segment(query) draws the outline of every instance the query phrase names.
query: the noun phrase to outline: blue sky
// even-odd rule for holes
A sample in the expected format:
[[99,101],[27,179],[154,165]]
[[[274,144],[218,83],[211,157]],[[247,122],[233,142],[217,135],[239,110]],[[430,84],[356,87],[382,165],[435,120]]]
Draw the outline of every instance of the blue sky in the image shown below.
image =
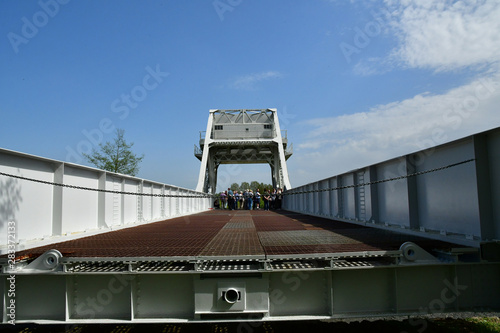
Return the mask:
[[[124,128],[126,140],[135,143],[134,151],[145,154],[138,176],[189,188],[196,188],[200,163],[192,154],[201,130],[205,130],[209,109],[277,108],[282,128],[288,130],[288,140],[293,143],[294,155],[287,161],[292,186],[297,186],[481,131],[500,126],[500,3],[496,1],[368,1],[286,0],[100,1],[58,0],[23,1],[5,0],[0,2],[0,95],[0,147],[64,161],[86,164],[80,153],[114,138],[112,128]],[[269,166],[221,166],[219,183],[229,183],[256,180],[270,183]]]

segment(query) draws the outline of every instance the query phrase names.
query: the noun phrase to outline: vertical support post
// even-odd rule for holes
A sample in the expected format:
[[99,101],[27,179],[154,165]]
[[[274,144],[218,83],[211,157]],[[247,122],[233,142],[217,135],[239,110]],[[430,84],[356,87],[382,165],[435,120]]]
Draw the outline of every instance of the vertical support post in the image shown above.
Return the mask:
[[219,165],[215,164],[215,161],[214,163],[214,174],[213,183],[212,185],[213,189],[212,194],[215,194],[216,192],[216,188],[218,176],[218,169]]
[[[329,202],[329,193],[325,191],[320,191],[319,194],[319,211],[320,215],[325,216],[323,215],[328,215],[327,213]],[[327,188],[328,180],[324,180],[319,183],[319,190],[323,190]]]
[[[361,201],[360,194],[360,188],[359,186],[355,186],[353,191],[354,197],[354,217],[357,221],[361,219],[360,208],[360,199]],[[353,184],[355,185],[359,185],[360,181],[359,172],[354,172],[352,173],[353,179]]]
[[65,279],[65,320],[67,323],[70,319],[70,313],[72,309],[71,306],[72,298],[71,300],[72,294],[72,290],[71,286],[72,276],[66,274]]
[[[409,220],[410,225],[410,229],[418,230],[420,226],[419,219],[418,210],[419,212],[418,204],[417,181],[416,177],[406,177],[407,184],[408,198]],[[415,158],[409,158],[412,156],[407,154],[406,159],[406,166],[407,174],[411,174],[416,172],[416,166],[411,162]]]
[[[329,190],[331,191],[328,191],[329,195],[329,216],[332,218],[334,218],[336,214],[335,213],[335,194],[333,190]],[[333,177],[328,180],[328,184],[329,188],[333,188],[336,187],[336,181],[335,183],[336,178],[333,178]]]
[[[338,217],[343,218],[345,217],[344,210],[344,199],[343,201],[344,195],[344,189],[338,189],[337,192],[337,199],[338,213]],[[341,187],[343,184],[343,176],[339,175],[337,177],[337,187]]]
[[[62,223],[63,205],[63,186],[54,186],[53,189],[52,219],[52,234],[53,236],[62,234],[63,222]],[[64,163],[60,163],[55,167],[53,182],[63,184],[64,174]]]
[[[121,216],[120,221],[120,225],[124,225],[125,223],[125,196],[126,195],[122,194],[119,196],[121,197],[120,216]],[[121,183],[121,191],[124,192],[125,192],[125,188],[126,180],[125,178],[122,178]]]
[[176,203],[175,216],[179,216],[180,214],[180,193],[178,188],[176,188],[175,191],[175,196],[176,194],[175,201]]
[[334,314],[334,297],[333,276],[334,272],[332,270],[328,270],[326,273],[327,292],[329,293],[327,295],[328,313],[331,316],[335,315]]
[[[371,212],[371,216],[370,220],[372,221],[379,222],[380,217],[379,216],[379,210],[378,189],[378,184],[371,184],[370,187]],[[374,182],[378,179],[377,174],[377,167],[375,166],[370,166],[369,168],[370,182]]]
[[[308,213],[312,212],[312,210],[311,206],[313,203],[313,201],[311,197],[313,195],[310,193],[305,193],[304,196],[305,209],[306,213]],[[305,186],[305,190],[308,191],[310,191],[312,186],[313,185],[309,184]]]
[[165,186],[164,184],[161,188],[161,211],[160,213],[162,218],[166,217],[165,216],[165,203],[166,199],[164,195],[165,195]]
[[205,189],[206,192],[216,193],[216,188],[217,178],[215,170],[215,164],[214,157],[212,152],[209,152],[208,155],[207,159],[208,169],[208,183]]
[[168,193],[170,196],[168,198],[168,217],[171,217],[172,215],[172,204],[173,198],[171,197],[172,193],[172,188],[170,187],[169,186]]
[[500,230],[495,230],[495,229],[491,191],[491,182],[487,138],[483,135],[478,134],[473,136],[476,178],[478,198],[479,213],[480,221],[481,239],[484,241],[498,238],[500,234]]
[[[143,220],[143,197],[142,195],[138,195],[137,200],[137,222],[142,222]],[[141,194],[143,193],[143,180],[139,180],[137,187],[138,186],[137,192]]]
[[183,216],[186,211],[185,204],[185,197],[184,199],[185,192],[183,190],[179,189],[179,193],[181,197],[180,198],[180,212],[181,216],[182,214]]
[[276,136],[274,140],[278,145],[278,164],[275,163],[275,169],[277,169],[278,179],[277,177],[278,182],[278,186],[284,189],[291,189],[291,185],[289,179],[288,171],[287,169],[285,156],[284,152],[283,141],[281,134],[281,131],[278,118],[278,114],[276,109],[268,109],[273,111],[274,122],[274,126],[276,131]]
[[[208,166],[210,144],[212,141],[211,136],[212,138],[213,118],[214,112],[218,110],[210,110],[209,116],[208,118],[204,144],[201,164],[200,170],[197,187],[196,186],[196,191],[200,192],[204,192],[208,191],[208,187],[206,183],[206,174]],[[216,189],[212,188],[212,193],[215,193]]]
[[[104,192],[98,192],[98,223],[97,227],[100,228],[107,227],[105,220],[106,212],[106,193]],[[104,171],[100,172],[98,180],[98,187],[101,191],[106,189],[106,172]]]
[[151,190],[150,192],[151,196],[149,200],[150,204],[150,220],[154,220],[155,216],[154,217],[155,207],[155,197],[153,196],[154,192],[155,185],[153,184],[151,184]]
[[320,214],[320,193],[318,192],[319,188],[319,182],[315,182],[312,186],[312,190],[315,191],[312,193],[313,203],[312,208],[313,206],[312,212],[315,214]]
[[[277,184],[275,174],[275,168],[272,163],[270,163],[271,173],[272,187],[275,188],[277,187]],[[273,156],[273,163],[275,163],[275,160]]]

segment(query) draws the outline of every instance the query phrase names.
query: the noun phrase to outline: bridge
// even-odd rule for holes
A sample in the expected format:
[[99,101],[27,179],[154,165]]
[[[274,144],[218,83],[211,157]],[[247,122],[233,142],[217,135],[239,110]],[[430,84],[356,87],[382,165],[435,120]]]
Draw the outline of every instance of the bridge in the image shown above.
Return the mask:
[[[253,126],[272,133],[257,144],[253,138],[217,137],[214,122],[209,126],[198,152],[202,162],[200,178],[203,190],[197,191],[4,149],[0,149],[0,228],[4,240],[0,243],[1,287],[3,322],[70,323],[214,322],[223,321],[324,320],[361,317],[404,316],[482,310],[498,311],[500,307],[500,128],[476,134],[448,143],[293,188],[284,182],[283,173],[286,146],[273,108],[248,112],[253,117],[244,122],[235,119],[247,111],[227,112],[211,111],[210,117],[225,115],[228,126]],[[269,163],[276,184],[284,183],[283,211],[213,210],[214,173],[217,163],[228,163],[233,153],[245,162],[260,154],[259,163]],[[237,141],[244,140],[237,148],[218,150],[218,140]]]

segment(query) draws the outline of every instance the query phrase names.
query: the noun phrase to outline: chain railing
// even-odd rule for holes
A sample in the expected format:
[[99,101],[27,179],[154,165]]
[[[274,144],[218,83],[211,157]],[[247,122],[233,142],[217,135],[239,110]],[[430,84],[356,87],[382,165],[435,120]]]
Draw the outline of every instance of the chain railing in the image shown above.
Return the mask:
[[341,186],[330,188],[311,190],[303,191],[299,191],[291,190],[283,192],[283,195],[287,195],[306,194],[310,193],[323,192],[334,191],[365,186],[368,186],[386,182],[395,181],[403,179],[417,176],[430,173],[439,171],[457,166],[471,162],[476,159],[469,159],[460,162],[451,164],[441,167],[430,169],[396,177],[389,178],[381,180],[377,180],[363,183]]
[[[46,181],[0,172],[0,175],[13,178],[49,185],[81,190],[100,192],[116,194],[159,197],[199,198],[207,198],[218,197],[218,194],[201,193],[194,195],[182,194],[166,194],[144,193],[99,189],[73,185]],[[305,194],[319,192],[335,191],[340,190],[364,186],[368,186],[386,182],[394,181],[439,171],[454,167],[474,161],[476,159],[469,159],[463,161],[436,168],[430,169],[396,177],[356,184],[341,186],[330,188],[312,190],[302,191],[291,190],[283,192],[283,195],[290,195]]]
[[202,193],[194,195],[178,194],[164,194],[128,192],[129,191],[118,191],[92,188],[88,187],[59,183],[47,181],[31,178],[0,172],[0,175],[13,178],[39,183],[49,185],[81,190],[109,193],[115,194],[132,195],[142,196],[159,197],[167,197],[190,198],[209,198],[213,195],[206,193]]

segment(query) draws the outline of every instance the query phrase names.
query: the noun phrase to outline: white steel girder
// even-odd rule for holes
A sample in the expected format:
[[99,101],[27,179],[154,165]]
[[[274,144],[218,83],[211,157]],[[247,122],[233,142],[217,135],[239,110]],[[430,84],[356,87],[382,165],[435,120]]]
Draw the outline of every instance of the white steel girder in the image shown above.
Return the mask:
[[351,253],[303,257],[290,257],[268,256],[264,259],[169,258],[68,258],[60,257],[55,250],[49,251],[29,264],[18,263],[16,269],[11,269],[2,261],[1,288],[3,324],[13,320],[17,323],[87,323],[196,322],[298,320],[391,316],[420,316],[428,314],[481,310],[498,310],[500,306],[500,263],[483,260],[466,252],[436,258],[413,243],[404,243],[399,251]]
[[285,151],[287,144],[283,139],[276,109],[248,110],[216,110],[210,110],[204,139],[200,139],[200,149],[194,152],[201,161],[197,190],[205,192],[215,193],[217,184],[217,170],[220,164],[268,163],[271,168],[273,186],[277,188],[291,189],[286,163],[286,159],[291,156],[291,151]]
[[412,153],[297,187],[290,191],[284,193],[283,206],[285,210],[388,230],[470,246],[478,247],[487,242],[499,244],[500,237],[500,128],[496,128],[481,133],[477,133],[451,142]]

